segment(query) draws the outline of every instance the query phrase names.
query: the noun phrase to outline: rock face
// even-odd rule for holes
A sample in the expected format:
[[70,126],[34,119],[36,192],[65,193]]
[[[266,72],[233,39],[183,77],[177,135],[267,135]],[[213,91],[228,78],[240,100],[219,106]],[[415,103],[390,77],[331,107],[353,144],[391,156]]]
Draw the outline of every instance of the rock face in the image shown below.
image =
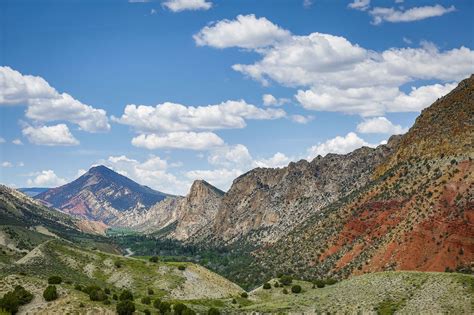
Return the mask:
[[196,180],[191,187],[190,191],[186,197],[169,197],[153,206],[148,210],[143,212],[131,211],[127,212],[119,219],[112,222],[114,226],[125,226],[133,228],[140,231],[151,233],[161,230],[161,234],[166,234],[167,237],[179,240],[186,240],[212,223],[215,219],[224,192],[202,180]]
[[36,196],[35,199],[41,200],[46,203],[67,213],[93,220],[101,221],[105,223],[111,222],[122,216],[123,212],[132,211],[143,211],[167,197],[167,195],[137,183],[123,176],[104,166],[98,166],[92,168],[86,173],[71,183],[56,188],[50,189]]
[[374,149],[365,147],[345,155],[329,154],[324,157],[319,156],[310,162],[303,160],[291,163],[286,167],[280,169],[262,168],[255,169],[235,179],[231,188],[223,197],[213,226],[200,234],[209,233],[191,241],[199,242],[206,241],[210,238],[219,245],[227,245],[243,240],[258,245],[273,243],[283,237],[297,225],[305,221],[308,217],[317,213],[320,209],[360,188],[367,184],[375,168],[389,156],[398,143],[399,137],[395,135],[387,145],[382,145]]
[[372,179],[357,192],[330,205],[295,228],[286,239],[278,242],[270,248],[254,251],[256,258],[254,268],[274,271],[292,269],[301,276],[313,277],[342,276],[385,270],[418,270],[422,271],[471,270],[474,254],[474,76],[462,81],[456,89],[423,111],[407,134],[403,135],[393,154],[377,167]]

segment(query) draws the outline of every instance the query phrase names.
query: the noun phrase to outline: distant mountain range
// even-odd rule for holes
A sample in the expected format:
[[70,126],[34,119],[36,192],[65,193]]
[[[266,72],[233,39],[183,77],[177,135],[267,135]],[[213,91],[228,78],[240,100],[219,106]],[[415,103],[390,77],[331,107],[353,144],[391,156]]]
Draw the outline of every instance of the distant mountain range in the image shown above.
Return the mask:
[[22,188],[16,189],[23,193],[31,197],[33,197],[48,190],[49,190],[49,188],[39,187],[32,187],[28,188]]
[[34,197],[65,212],[91,220],[98,220],[110,226],[126,227],[157,237],[179,241],[184,244],[207,248],[225,248],[236,251],[243,250],[252,256],[255,273],[245,275],[260,280],[287,270],[296,270],[300,275],[343,276],[381,270],[441,270],[460,268],[469,265],[474,260],[474,207],[473,200],[474,142],[474,76],[470,76],[450,93],[422,112],[409,132],[401,136],[392,136],[387,144],[372,148],[364,147],[345,155],[331,154],[308,161],[293,162],[281,169],[257,168],[235,179],[229,191],[225,193],[204,181],[195,181],[186,197],[167,195],[139,184],[103,166],[94,167],[81,177],[69,184],[43,192]]
[[72,182],[57,188],[53,188],[36,195],[35,198],[42,201],[46,204],[70,214],[93,220],[102,221],[106,224],[122,216],[123,212],[136,211],[145,211],[158,202],[166,198],[168,195],[139,184],[124,176],[119,174],[104,166],[96,166]]

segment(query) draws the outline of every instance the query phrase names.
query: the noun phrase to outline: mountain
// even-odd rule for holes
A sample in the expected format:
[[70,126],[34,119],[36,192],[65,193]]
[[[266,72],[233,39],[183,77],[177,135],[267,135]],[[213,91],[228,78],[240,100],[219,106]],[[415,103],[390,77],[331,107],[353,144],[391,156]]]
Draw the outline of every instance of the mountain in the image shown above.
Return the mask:
[[142,211],[165,199],[168,195],[139,184],[124,176],[119,174],[104,166],[97,166],[92,168],[82,176],[70,183],[56,188],[50,189],[34,197],[35,198],[67,213],[77,216],[97,221],[108,223],[116,219],[121,217],[124,212],[131,211]]
[[18,190],[23,193],[29,196],[29,197],[33,197],[48,190],[50,188],[33,187],[29,187],[31,188],[19,188]]
[[344,277],[370,272],[389,270],[411,270],[430,271],[461,270],[473,272],[474,246],[474,75],[460,83],[458,87],[423,111],[407,134],[403,135],[393,153],[377,166],[369,182],[346,197],[331,204],[296,227],[285,239],[281,239],[272,246],[254,251],[255,263],[252,267],[269,275],[282,270],[291,270],[307,277],[317,275]]
[[235,179],[231,187],[222,199],[214,224],[209,232],[213,241],[219,244],[230,244],[243,241],[256,245],[270,244],[285,236],[294,227],[329,204],[345,196],[367,184],[373,171],[381,163],[391,154],[398,141],[399,137],[394,136],[387,145],[382,145],[374,149],[364,147],[346,155],[329,154],[324,157],[318,156],[310,162],[303,160],[291,163],[286,167],[278,169],[264,168],[256,168]]
[[131,211],[125,214],[120,219],[110,222],[115,226],[120,226],[129,227],[139,231],[151,233],[162,229],[166,229],[166,237],[181,240],[185,240],[207,227],[214,222],[224,192],[215,187],[203,180],[196,180],[192,185],[189,192],[186,197],[169,197],[162,201],[156,204],[146,211],[141,212]]

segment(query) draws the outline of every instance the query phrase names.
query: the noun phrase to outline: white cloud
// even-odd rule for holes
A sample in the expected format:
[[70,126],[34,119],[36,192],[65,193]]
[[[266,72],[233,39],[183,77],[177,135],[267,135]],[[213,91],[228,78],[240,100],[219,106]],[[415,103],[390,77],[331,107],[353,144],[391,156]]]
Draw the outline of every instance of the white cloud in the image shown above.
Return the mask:
[[57,176],[53,170],[44,170],[36,174],[36,176],[32,179],[28,179],[27,182],[28,186],[49,187],[55,187],[60,186],[66,184],[66,180],[63,178]]
[[270,94],[265,94],[262,96],[263,104],[266,106],[280,106],[288,103],[291,101],[287,98],[277,98]]
[[[351,113],[366,116],[379,116],[388,111],[417,111],[429,105],[431,101],[441,96],[439,93],[425,98],[414,107],[415,100],[400,90],[402,86],[410,84],[416,86],[419,81],[435,81],[436,84],[416,88],[422,90],[444,91],[455,82],[468,77],[474,70],[474,50],[464,47],[441,51],[433,43],[422,43],[420,48],[392,48],[379,52],[367,49],[355,44],[340,36],[317,33],[302,36],[290,35],[283,40],[271,42],[265,49],[257,48],[252,50],[261,55],[261,59],[252,64],[233,64],[233,69],[266,85],[273,81],[289,87],[295,87],[300,89],[296,95],[297,100],[307,109]],[[276,97],[267,96],[267,104],[275,104]],[[405,99],[409,97],[411,102],[404,105],[395,99]],[[202,42],[205,44],[216,47],[213,43]],[[227,24],[237,22],[225,20]]]
[[9,168],[13,167],[13,164],[12,163],[8,161],[5,161],[1,163],[1,166],[4,168]]
[[212,165],[224,166],[227,167],[236,166],[240,168],[247,169],[252,163],[252,157],[247,147],[241,144],[238,144],[234,146],[226,146],[218,148],[211,152],[208,158],[208,162]]
[[228,101],[215,105],[201,106],[197,107],[189,106],[168,102],[154,106],[136,105],[127,105],[121,118],[112,118],[116,122],[134,127],[136,130],[144,132],[162,132],[223,129],[236,128],[242,128],[246,126],[245,119],[265,120],[282,118],[286,115],[285,111],[278,109],[262,109],[242,101]]
[[2,137],[0,137],[0,144],[4,143],[7,141]]
[[19,139],[15,139],[11,141],[13,142],[12,143],[16,145],[23,145],[23,142]]
[[0,105],[27,105],[26,117],[33,120],[45,122],[62,120],[77,124],[83,131],[93,132],[106,131],[110,129],[107,116],[105,111],[101,109],[97,109],[82,103],[66,93],[60,93],[53,88],[42,78],[37,76],[25,75],[8,67],[0,67]]
[[20,162],[17,163],[18,168],[19,167],[22,167],[26,165],[24,163],[20,161]]
[[314,116],[310,115],[306,116],[297,114],[293,115],[290,118],[292,121],[301,124],[306,124],[313,120],[314,118]]
[[318,144],[308,149],[308,159],[311,160],[319,155],[324,156],[329,153],[345,154],[351,152],[356,149],[365,146],[373,147],[376,145],[370,144],[361,138],[357,136],[357,134],[353,132],[349,132],[345,137],[339,136],[328,140],[322,143],[318,143]]
[[284,154],[280,152],[278,152],[271,157],[267,159],[261,159],[257,160],[253,163],[255,167],[274,168],[279,168],[287,166],[291,159]]
[[312,6],[313,2],[312,0],[303,0],[303,6],[306,8],[308,8]]
[[347,7],[354,9],[363,11],[367,10],[370,6],[370,0],[355,0],[347,5],[349,6]]
[[274,44],[279,41],[289,38],[290,34],[287,30],[282,29],[265,18],[257,18],[252,14],[250,15],[238,15],[235,20],[222,20],[212,25],[204,27],[200,32],[193,36],[198,46],[211,46],[217,48],[237,47],[250,49],[266,47]]
[[372,24],[377,25],[382,23],[383,21],[395,23],[402,22],[409,22],[421,20],[433,17],[437,17],[452,12],[456,10],[454,6],[446,7],[436,4],[438,5],[430,6],[416,7],[405,10],[399,10],[392,8],[380,7],[376,7],[369,11],[369,13],[373,18]]
[[236,169],[216,169],[214,170],[197,170],[189,171],[185,174],[188,179],[192,181],[201,179],[206,181],[215,186],[225,191],[229,189],[234,179],[244,173],[240,170]]
[[78,169],[76,173],[75,179],[76,178],[78,178],[83,175],[88,171],[84,169]]
[[357,131],[361,133],[371,133],[394,134],[402,134],[407,132],[409,128],[404,128],[400,125],[395,125],[389,120],[385,117],[377,117],[375,118],[367,119],[357,125]]
[[63,124],[60,124],[52,126],[44,126],[38,127],[26,126],[22,131],[23,135],[29,140],[29,142],[37,145],[54,146],[69,146],[78,145],[79,141],[72,135],[67,125]]
[[205,0],[170,0],[163,2],[163,6],[174,12],[179,12],[187,10],[207,10],[211,8],[212,6],[212,2],[208,2]]
[[137,136],[132,139],[132,144],[137,147],[145,148],[151,150],[161,148],[186,149],[195,150],[207,150],[214,147],[224,145],[224,141],[214,133],[210,132],[173,132],[161,135],[157,134],[142,134]]
[[100,163],[105,165],[126,176],[138,182],[138,183],[146,185],[154,189],[167,193],[185,195],[189,189],[191,184],[189,180],[178,179],[175,175],[167,172],[168,165],[167,161],[157,156],[152,156],[142,162],[123,155],[121,156],[111,156],[106,160],[100,161]]

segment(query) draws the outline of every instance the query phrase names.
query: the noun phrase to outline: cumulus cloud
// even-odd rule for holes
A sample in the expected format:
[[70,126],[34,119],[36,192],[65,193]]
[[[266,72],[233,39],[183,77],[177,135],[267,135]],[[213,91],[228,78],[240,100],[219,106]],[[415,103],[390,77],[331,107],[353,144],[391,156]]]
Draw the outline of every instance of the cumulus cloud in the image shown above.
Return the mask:
[[154,189],[167,193],[184,195],[189,190],[191,183],[188,179],[178,179],[175,175],[168,172],[167,170],[169,166],[167,161],[157,156],[152,156],[145,160],[141,161],[122,155],[120,156],[111,156],[104,160],[100,161],[100,164],[103,164],[128,177],[140,183],[148,186]]
[[367,142],[361,138],[354,132],[350,132],[345,136],[337,136],[324,142],[313,146],[308,149],[308,159],[311,160],[319,155],[324,156],[329,153],[346,154],[354,150],[363,146],[373,147],[377,146]]
[[23,145],[23,142],[19,139],[15,139],[11,141],[13,142],[12,143],[16,145]]
[[28,186],[47,187],[55,187],[60,186],[66,184],[67,181],[63,178],[57,176],[53,170],[43,170],[42,172],[36,173],[34,178],[30,179],[27,180],[27,182]]
[[72,135],[68,127],[64,124],[60,124],[52,126],[44,126],[38,127],[26,126],[22,131],[23,135],[29,140],[29,142],[37,145],[54,146],[69,146],[78,145],[79,141]]
[[8,161],[5,161],[1,163],[1,166],[4,168],[9,168],[13,167],[13,164],[12,163]]
[[291,101],[287,98],[277,98],[270,94],[265,94],[262,96],[263,104],[266,106],[280,106],[288,103]]
[[168,9],[174,12],[179,12],[187,10],[207,10],[211,8],[212,6],[212,2],[208,2],[205,0],[168,0],[162,3],[162,5]]
[[301,124],[306,124],[313,120],[314,118],[314,116],[310,115],[305,116],[303,115],[296,114],[291,116],[290,115],[290,119],[294,122]]
[[247,147],[241,144],[238,144],[234,146],[225,146],[216,149],[211,152],[208,157],[208,162],[212,165],[223,166],[228,167],[232,167],[236,166],[243,169],[247,169],[252,163],[252,157]]
[[206,150],[217,146],[221,146],[225,143],[221,138],[214,133],[210,132],[171,132],[164,134],[140,134],[132,139],[132,145],[151,150],[161,148],[185,149],[196,150]]
[[438,5],[430,6],[416,7],[405,10],[400,10],[392,8],[380,7],[376,7],[369,11],[369,13],[373,18],[372,24],[377,25],[381,24],[384,21],[394,23],[405,22],[409,22],[421,20],[433,17],[441,16],[456,10],[454,6],[447,7],[437,4]]
[[[233,64],[233,69],[266,85],[273,81],[285,86],[299,88],[296,97],[303,107],[313,110],[342,112],[370,116],[379,116],[391,111],[417,111],[429,105],[457,81],[469,76],[474,70],[474,50],[464,47],[441,51],[431,43],[423,43],[419,48],[392,48],[382,51],[375,51],[364,48],[340,36],[318,33],[312,33],[308,35],[289,35],[283,40],[271,42],[264,49],[256,48],[252,50],[261,55],[260,59],[251,64]],[[414,90],[435,92],[429,98],[429,93],[417,103],[411,93],[405,94],[400,88],[407,85],[415,86]],[[419,86],[419,81],[435,81],[432,85]],[[409,100],[405,104],[397,100]],[[234,21],[224,20],[227,24]],[[214,47],[215,45],[203,43]],[[269,102],[273,102],[269,96]]]
[[244,172],[238,169],[227,169],[221,168],[223,169],[207,170],[195,170],[186,172],[185,176],[191,181],[198,180],[204,180],[217,187],[225,191],[229,189],[234,179],[239,176]]
[[357,131],[361,133],[371,133],[394,134],[402,134],[407,132],[409,128],[405,128],[400,125],[395,125],[389,120],[385,117],[377,117],[375,118],[367,119],[357,125]]
[[93,132],[106,131],[110,129],[107,116],[105,111],[82,103],[66,93],[60,93],[48,84],[49,83],[39,76],[24,75],[19,72],[8,67],[0,67],[0,105],[27,105],[26,117],[36,121],[44,122],[61,120],[70,122],[76,124],[84,131]]
[[250,49],[260,48],[272,45],[290,37],[289,31],[285,30],[263,17],[259,18],[252,14],[250,15],[238,15],[235,20],[222,20],[209,26],[204,27],[201,31],[194,35],[194,40],[198,46],[209,46],[217,48],[221,48],[236,47]]
[[370,0],[354,0],[354,1],[348,4],[348,6],[349,8],[363,11],[367,10],[370,6]]
[[242,101],[227,101],[216,105],[200,106],[196,107],[167,102],[156,106],[134,105],[127,105],[121,118],[112,118],[116,122],[134,127],[137,131],[152,132],[165,132],[180,131],[203,130],[211,130],[235,128],[242,128],[246,126],[245,119],[265,120],[282,118],[286,116],[285,110],[277,109],[262,109]]
[[253,165],[256,167],[273,168],[279,168],[287,166],[291,160],[291,159],[284,154],[280,152],[278,152],[271,157],[267,159],[261,159],[254,161]]

